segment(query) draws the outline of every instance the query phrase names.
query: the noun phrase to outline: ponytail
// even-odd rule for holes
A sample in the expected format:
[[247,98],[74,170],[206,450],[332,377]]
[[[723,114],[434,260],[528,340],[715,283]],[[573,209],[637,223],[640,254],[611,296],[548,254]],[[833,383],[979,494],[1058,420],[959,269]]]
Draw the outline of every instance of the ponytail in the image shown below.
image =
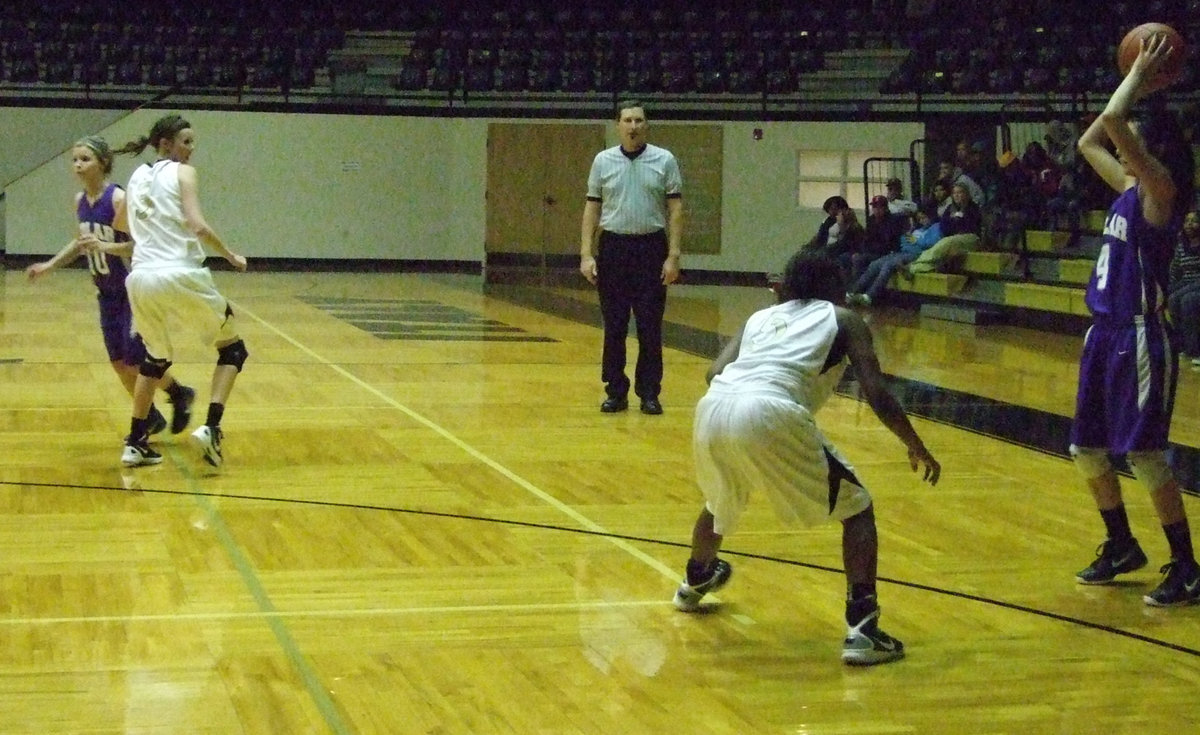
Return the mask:
[[139,155],[146,147],[151,146],[157,149],[162,141],[172,141],[180,131],[191,127],[190,123],[179,115],[171,114],[161,118],[154,123],[148,135],[129,142],[114,151],[119,154],[128,154]]
[[128,142],[122,146],[114,150],[114,154],[121,155],[126,154],[139,155],[149,145],[150,141],[149,137],[144,136],[132,141]]

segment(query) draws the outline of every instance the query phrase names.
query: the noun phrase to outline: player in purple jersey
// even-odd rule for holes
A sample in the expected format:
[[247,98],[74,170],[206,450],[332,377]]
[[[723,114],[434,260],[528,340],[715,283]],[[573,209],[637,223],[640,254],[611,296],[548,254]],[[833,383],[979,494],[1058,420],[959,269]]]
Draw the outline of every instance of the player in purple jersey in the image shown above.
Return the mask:
[[[86,256],[97,292],[102,334],[112,367],[131,396],[145,349],[140,337],[133,331],[131,309],[125,286],[131,243],[127,233],[114,230],[113,224],[116,208],[124,196],[124,190],[107,179],[112,169],[114,154],[102,137],[90,136],[77,142],[72,149],[72,169],[84,188],[75,195],[75,212],[78,222],[77,235],[49,260],[31,265],[27,269],[28,278],[35,280],[56,268],[81,256]],[[168,394],[174,410],[170,426],[172,433],[180,433],[188,424],[195,392],[167,375],[160,385]],[[152,408],[152,433],[158,433],[167,428],[167,420],[157,408]]]
[[[1133,104],[1149,94],[1149,83],[1171,51],[1160,34],[1144,39],[1137,59],[1101,113],[1079,140],[1078,149],[1100,177],[1119,194],[1106,219],[1103,242],[1085,298],[1094,320],[1085,337],[1080,367],[1076,411],[1071,431],[1071,453],[1097,505],[1108,533],[1094,562],[1076,575],[1081,584],[1107,584],[1117,575],[1141,568],[1149,561],[1131,531],[1118,478],[1108,455],[1124,455],[1139,482],[1147,488],[1170,548],[1171,560],[1162,567],[1162,583],[1143,597],[1146,604],[1163,607],[1200,601],[1200,567],[1196,562],[1180,488],[1167,463],[1166,454],[1177,376],[1178,356],[1170,324],[1163,315],[1174,236],[1193,196],[1194,160],[1175,115],[1159,105],[1137,120],[1130,119]],[[1117,150],[1115,155],[1106,147],[1110,140]]]

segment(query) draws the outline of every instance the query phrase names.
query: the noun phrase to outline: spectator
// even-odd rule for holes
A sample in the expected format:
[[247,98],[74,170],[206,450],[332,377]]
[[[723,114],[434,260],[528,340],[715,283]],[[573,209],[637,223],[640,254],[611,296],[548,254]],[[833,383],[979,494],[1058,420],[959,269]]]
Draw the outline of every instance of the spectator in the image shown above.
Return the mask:
[[886,198],[888,202],[888,208],[891,213],[895,215],[901,215],[906,219],[914,216],[918,209],[918,205],[914,202],[903,197],[903,185],[901,179],[893,177],[887,180],[886,185]]
[[1078,136],[1068,125],[1058,120],[1052,120],[1047,123],[1044,139],[1046,152],[1063,171],[1072,169],[1078,159],[1076,145]]
[[1000,158],[1000,179],[995,206],[994,232],[1001,250],[1020,252],[1025,229],[1038,220],[1044,204],[1034,188],[1033,176],[1021,158],[1014,156],[1011,151],[1006,151]]
[[988,143],[977,141],[971,144],[967,158],[967,164],[962,167],[964,174],[976,183],[980,189],[981,196],[976,196],[976,192],[972,191],[972,200],[980,207],[986,209],[993,203],[999,182],[998,164],[995,155],[987,153]]
[[924,200],[921,207],[923,209],[934,211],[935,218],[939,218],[952,203],[951,193],[953,180],[948,178],[939,178],[934,182],[929,194]]
[[883,195],[876,195],[870,201],[865,232],[865,240],[861,262],[857,263],[854,271],[856,278],[870,261],[878,257],[893,253],[899,248],[901,238],[909,229],[909,220],[907,215],[896,214],[891,211],[889,199]]
[[842,269],[844,277],[848,278],[866,265],[870,258],[864,256],[866,233],[853,208],[847,207],[837,210],[834,226],[830,229],[836,232],[836,238],[831,238],[829,243],[824,246],[816,248],[813,252],[835,260]]
[[939,166],[939,179],[951,181],[951,189],[956,184],[961,184],[966,187],[973,202],[979,204],[984,199],[984,192],[979,183],[962,169],[956,166],[951,161],[943,161]]
[[982,224],[982,214],[980,208],[971,198],[968,190],[962,183],[956,183],[952,190],[953,203],[939,220],[942,232],[942,239],[923,252],[915,261],[905,266],[903,271],[909,274],[934,271],[949,266],[979,246]]
[[1028,174],[1034,188],[1041,197],[1041,201],[1046,201],[1057,194],[1064,172],[1056,160],[1051,157],[1041,143],[1032,140],[1027,146],[1022,158],[1022,163]]
[[1200,370],[1200,212],[1192,209],[1184,218],[1181,231],[1170,266],[1170,274],[1168,292],[1168,309],[1179,339],[1182,354],[1191,360],[1192,367]]
[[842,197],[836,195],[826,199],[822,206],[823,210],[827,215],[817,233],[806,245],[806,249],[819,249],[836,243],[838,238],[837,215],[839,211],[849,208],[848,202]]
[[917,227],[910,233],[905,234],[902,238],[899,250],[875,259],[868,266],[853,286],[851,292],[847,294],[847,303],[869,306],[878,300],[893,274],[903,266],[914,261],[923,253],[939,241],[942,235],[940,222],[932,217],[932,210],[919,210],[916,215]]
[[1099,179],[1083,159],[1073,153],[1069,155],[1052,153],[1053,147],[1047,150],[1047,155],[1058,164],[1061,173],[1056,190],[1047,196],[1044,206],[1044,224],[1051,231],[1066,229],[1070,232],[1070,246],[1078,242],[1081,229],[1081,218],[1084,207],[1084,183],[1090,177],[1099,181]]

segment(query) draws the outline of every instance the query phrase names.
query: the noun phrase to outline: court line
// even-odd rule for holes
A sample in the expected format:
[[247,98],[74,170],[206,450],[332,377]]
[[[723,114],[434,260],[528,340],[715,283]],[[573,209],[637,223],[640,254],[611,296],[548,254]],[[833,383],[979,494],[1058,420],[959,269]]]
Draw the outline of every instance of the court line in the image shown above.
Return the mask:
[[[252,319],[316,361],[438,435],[477,461],[493,470],[544,503],[668,578],[679,579],[673,570],[621,539],[613,537],[607,529],[547,493],[459,438],[443,427],[401,403],[310,348],[240,304],[231,302],[239,313]],[[339,735],[350,733],[327,689],[305,659],[298,644],[293,639],[251,564],[245,557],[214,506],[208,498],[197,498],[197,502],[209,513],[224,545],[268,622],[278,642],[303,680],[314,702],[330,727]],[[188,475],[188,482],[193,485],[195,477]],[[714,602],[719,602],[715,594],[709,597]]]
[[267,592],[257,572],[212,501],[213,495],[202,492],[197,477],[181,454],[180,445],[164,447],[164,452],[180,472],[188,487],[194,492],[187,493],[207,516],[209,528],[215,535],[260,610],[256,617],[266,621],[279,646],[301,679],[315,706],[332,732],[338,735],[351,735],[355,731],[345,721],[328,688],[305,658],[301,648],[282,621],[282,617]]
[[441,437],[471,457],[504,477],[536,498],[577,523],[584,528],[604,537],[611,543],[669,579],[677,581],[679,573],[624,541],[613,537],[610,531],[543,490],[461,439],[448,430],[405,405],[321,355],[239,304],[235,304],[238,312],[251,318],[324,366],[348,380]]
[[[1199,657],[1200,650],[1109,625],[1029,606],[942,587],[880,575],[879,581],[897,586],[968,601],[1076,625]],[[406,508],[321,500],[220,493],[205,493],[210,497],[226,500],[249,500],[359,510],[405,513],[439,518],[500,524],[588,535],[606,535],[601,532],[544,523]],[[794,559],[724,548],[721,553],[731,557],[753,559],[834,574],[840,577],[845,573],[841,568]],[[65,485],[54,483],[35,483],[0,480],[0,484],[83,490],[122,490],[112,486]],[[617,537],[630,541],[688,550],[689,544],[646,537],[625,535]],[[626,607],[667,605],[664,600],[641,600],[606,604]],[[148,494],[189,495],[187,491],[138,487],[137,491]],[[322,615],[322,611],[304,610],[279,614],[288,617]],[[752,624],[753,620],[741,614],[734,616],[739,623]],[[262,613],[229,613],[231,617],[253,617]],[[588,604],[589,603],[546,603],[546,607]],[[487,610],[496,606],[465,607],[465,610]],[[520,606],[503,606],[503,609],[526,609]],[[218,617],[219,613],[190,615]],[[82,621],[103,618],[78,618]],[[117,620],[136,619],[123,616]],[[167,615],[166,619],[183,616]],[[716,596],[709,596],[710,600],[716,601]]]
[[354,617],[461,613],[498,612],[579,611],[628,608],[669,607],[673,604],[667,599],[619,601],[511,604],[495,604],[475,606],[460,605],[450,606],[292,610],[288,611],[271,610],[264,611],[164,614],[89,616],[69,616],[53,618],[14,618],[0,619],[0,626],[35,625],[55,625],[89,623],[183,622],[233,620],[251,620],[269,618],[285,618]]

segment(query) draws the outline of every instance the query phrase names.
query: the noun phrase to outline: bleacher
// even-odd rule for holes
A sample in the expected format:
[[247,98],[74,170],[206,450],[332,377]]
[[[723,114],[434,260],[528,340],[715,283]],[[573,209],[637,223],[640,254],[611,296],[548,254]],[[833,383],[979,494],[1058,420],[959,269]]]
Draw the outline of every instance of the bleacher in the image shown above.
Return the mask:
[[1075,333],[1087,322],[1089,313],[1084,301],[1084,293],[1094,266],[1106,212],[1100,210],[1084,212],[1082,220],[1082,238],[1071,248],[1068,233],[1033,230],[1026,232],[1025,252],[985,250],[970,253],[952,272],[916,273],[910,280],[898,274],[889,282],[889,292],[898,302],[919,308],[924,316],[970,323],[1007,323]]
[[[363,0],[322,0],[310,3],[216,0],[201,7],[144,2],[100,6],[83,0],[45,0],[35,6],[0,5],[0,93],[31,97],[50,89],[78,102],[99,88],[143,100],[154,90],[237,91],[309,92],[305,102],[345,104],[347,99],[370,99],[390,109],[422,100],[462,106],[470,99],[511,100],[508,110],[552,97],[566,105],[631,93],[655,101],[674,100],[677,117],[700,110],[710,119],[726,113],[722,100],[750,101],[729,114],[732,119],[841,115],[868,121],[875,113],[910,118],[946,110],[1003,113],[1009,100],[1049,100],[1057,112],[1070,114],[1115,86],[1114,54],[1122,29],[1151,19],[1172,22],[1189,38],[1200,38],[1200,0],[1119,0],[1102,4],[1072,0],[998,0],[963,11],[961,0],[928,3],[930,14],[917,19],[879,15],[881,4],[860,0],[730,3],[701,8],[681,0],[667,0],[643,11],[529,1],[503,3],[421,0],[387,6]],[[957,274],[924,274],[891,283],[893,292],[945,316],[967,319],[1077,317],[1086,313],[1081,295],[1093,262],[1086,246],[1066,249],[1066,235],[1026,231],[1021,253],[987,251],[970,254]],[[1189,63],[1186,78],[1170,91],[1182,103],[1200,98],[1200,73]],[[1093,213],[1085,232],[1098,232]]]

